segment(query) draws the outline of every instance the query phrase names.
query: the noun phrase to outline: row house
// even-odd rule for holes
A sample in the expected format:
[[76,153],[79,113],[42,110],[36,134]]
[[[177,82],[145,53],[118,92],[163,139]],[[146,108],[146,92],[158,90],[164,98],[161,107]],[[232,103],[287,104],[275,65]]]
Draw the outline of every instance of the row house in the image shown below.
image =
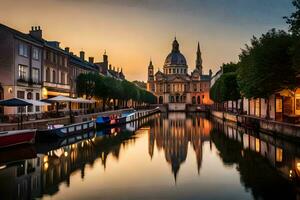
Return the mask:
[[[26,34],[1,24],[0,25],[0,100],[16,97],[23,99],[32,99],[37,100],[46,99],[57,96],[77,97],[76,92],[76,79],[79,74],[92,72],[101,74],[105,76],[109,76],[121,80],[125,79],[122,69],[116,70],[109,65],[108,56],[104,53],[102,62],[94,62],[94,57],[90,57],[85,61],[85,52],[81,51],[79,57],[72,53],[68,47],[61,49],[59,41],[48,41],[43,38],[41,27],[32,27],[28,34]],[[55,109],[55,105],[46,107],[34,106],[29,106],[23,111],[29,114],[37,114]],[[6,108],[0,108],[0,114],[10,115],[20,113],[22,110],[15,108]],[[69,106],[61,104],[64,109]]]
[[99,73],[99,71],[98,66],[94,64],[94,57],[89,57],[88,61],[85,60],[85,53],[84,51],[80,51],[80,55],[79,57],[75,55],[71,52],[68,52],[71,50],[67,47],[66,46],[65,51],[69,53],[70,56],[68,57],[70,58],[69,65],[69,71],[70,79],[69,77],[70,87],[70,96],[75,97],[77,97],[76,87],[77,89],[76,82],[76,78],[81,74],[86,74],[90,72]]
[[[24,34],[1,24],[0,25],[0,95],[1,99],[4,99],[16,97],[24,99],[34,99],[38,100],[41,99],[42,85],[41,79],[42,75],[42,65],[43,61],[42,57],[43,51],[43,47],[42,43],[30,34]],[[14,114],[19,112],[22,110],[15,108],[11,108],[5,107],[4,110],[1,110],[2,114]],[[31,113],[38,113],[42,111],[39,106],[34,107],[32,106],[28,106],[26,112]]]

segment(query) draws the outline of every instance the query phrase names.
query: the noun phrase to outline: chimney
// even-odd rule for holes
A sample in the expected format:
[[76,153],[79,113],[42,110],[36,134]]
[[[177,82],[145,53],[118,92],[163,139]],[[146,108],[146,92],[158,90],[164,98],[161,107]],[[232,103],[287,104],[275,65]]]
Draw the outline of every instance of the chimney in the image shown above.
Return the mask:
[[94,57],[89,57],[89,63],[94,64]]
[[85,52],[84,51],[80,51],[80,59],[84,61],[85,59]]
[[70,53],[70,48],[69,47],[65,47],[65,51],[68,53]]
[[37,28],[37,26],[33,27],[35,26],[32,26],[30,31],[29,32],[30,36],[31,36],[37,39],[42,39],[42,31],[39,25]]

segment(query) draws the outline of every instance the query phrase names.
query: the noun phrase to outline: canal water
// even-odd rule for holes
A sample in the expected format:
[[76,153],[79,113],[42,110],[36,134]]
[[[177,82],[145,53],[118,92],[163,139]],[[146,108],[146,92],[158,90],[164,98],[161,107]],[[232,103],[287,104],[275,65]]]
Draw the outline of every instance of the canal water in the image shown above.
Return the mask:
[[171,113],[167,114],[157,114],[126,126],[86,133],[79,136],[45,144],[39,144],[0,151],[0,199],[163,199],[236,199],[240,200],[249,199],[299,199],[300,189],[299,179],[300,173],[300,145],[295,143],[270,136],[236,127],[235,124],[225,123],[216,119],[209,119],[200,114]]

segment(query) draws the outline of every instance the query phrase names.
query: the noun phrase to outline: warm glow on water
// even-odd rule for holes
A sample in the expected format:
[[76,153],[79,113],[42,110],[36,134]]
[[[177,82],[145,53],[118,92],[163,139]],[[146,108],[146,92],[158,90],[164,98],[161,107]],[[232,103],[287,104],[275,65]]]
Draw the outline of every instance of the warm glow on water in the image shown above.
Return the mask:
[[6,167],[0,170],[0,199],[40,198],[45,199],[256,199],[274,199],[275,197],[287,199],[295,199],[299,188],[295,181],[298,180],[299,168],[297,164],[299,159],[295,153],[291,153],[290,149],[297,149],[297,145],[281,141],[288,149],[278,147],[273,145],[273,139],[268,140],[244,133],[242,129],[238,131],[234,126],[213,120],[208,120],[204,116],[179,113],[166,115],[155,115],[141,124],[131,124],[142,127],[133,134],[123,128],[118,134],[102,136],[92,139],[95,135],[89,134],[90,139],[58,148],[54,148],[55,144],[50,144],[48,151],[45,144],[34,147],[37,152],[37,158],[6,162]]

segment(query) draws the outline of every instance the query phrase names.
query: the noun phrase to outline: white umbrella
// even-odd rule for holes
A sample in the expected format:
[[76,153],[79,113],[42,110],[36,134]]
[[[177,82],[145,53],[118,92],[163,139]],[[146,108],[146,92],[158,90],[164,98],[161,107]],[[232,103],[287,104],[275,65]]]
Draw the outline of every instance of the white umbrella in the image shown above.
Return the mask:
[[47,99],[47,101],[60,102],[76,102],[76,99],[70,98],[71,97],[61,96],[57,96],[52,98]]
[[24,99],[24,101],[25,101],[32,104],[34,106],[47,106],[52,104],[48,103],[36,100],[28,99]]
[[86,103],[91,104],[96,102],[94,100],[90,100],[81,98],[76,98],[78,99],[75,99],[77,103]]
[[58,115],[58,103],[65,102],[69,103],[69,108],[70,120],[72,124],[72,115],[71,104],[72,102],[76,102],[76,99],[70,98],[71,97],[61,96],[57,96],[52,98],[47,99],[47,101],[52,102],[56,102],[57,104],[57,109],[56,111]]

